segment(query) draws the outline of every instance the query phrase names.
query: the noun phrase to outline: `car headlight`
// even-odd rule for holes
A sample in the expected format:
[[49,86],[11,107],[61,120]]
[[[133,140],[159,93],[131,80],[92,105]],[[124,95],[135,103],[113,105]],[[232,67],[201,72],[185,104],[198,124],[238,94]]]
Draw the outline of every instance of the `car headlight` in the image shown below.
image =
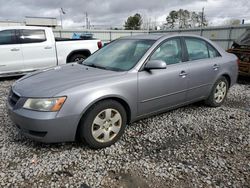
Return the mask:
[[39,98],[41,99],[35,98],[31,98],[27,99],[23,106],[23,108],[34,110],[41,111],[45,111],[50,112],[48,111],[54,112],[59,111],[64,103],[66,99],[66,97],[58,97],[54,98]]

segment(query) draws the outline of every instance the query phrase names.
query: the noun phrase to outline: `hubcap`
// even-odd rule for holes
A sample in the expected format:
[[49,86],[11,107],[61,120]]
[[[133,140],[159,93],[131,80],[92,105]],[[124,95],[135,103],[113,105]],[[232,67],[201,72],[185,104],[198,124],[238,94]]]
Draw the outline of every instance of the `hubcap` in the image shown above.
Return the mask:
[[223,100],[225,98],[227,89],[226,84],[225,82],[221,81],[221,83],[220,81],[216,87],[215,94],[214,93],[214,98],[216,103],[221,103]]
[[102,111],[96,116],[92,124],[92,135],[96,141],[104,143],[108,142],[114,139],[119,132],[121,128],[122,122],[122,118],[120,114],[117,110],[109,108]]

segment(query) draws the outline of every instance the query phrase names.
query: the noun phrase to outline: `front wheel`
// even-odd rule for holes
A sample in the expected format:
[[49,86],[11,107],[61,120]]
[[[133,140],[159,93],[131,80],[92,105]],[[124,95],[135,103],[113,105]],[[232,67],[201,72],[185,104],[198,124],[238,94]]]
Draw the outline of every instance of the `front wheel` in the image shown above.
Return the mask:
[[226,78],[224,77],[222,77],[218,79],[214,85],[211,93],[208,98],[205,102],[208,105],[213,107],[217,107],[222,105],[225,99],[229,88],[229,84]]
[[91,148],[97,149],[107,147],[111,145],[117,141],[121,137],[124,132],[126,126],[127,118],[126,112],[124,108],[121,104],[116,101],[112,100],[105,100],[93,105],[84,116],[80,123],[80,127],[79,131],[81,140],[86,142]]

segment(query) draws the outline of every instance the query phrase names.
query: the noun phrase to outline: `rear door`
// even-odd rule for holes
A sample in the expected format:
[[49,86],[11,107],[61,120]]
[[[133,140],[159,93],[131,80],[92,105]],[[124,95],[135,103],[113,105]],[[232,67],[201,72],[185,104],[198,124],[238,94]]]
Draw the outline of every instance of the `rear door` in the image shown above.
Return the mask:
[[190,101],[198,100],[204,98],[208,96],[211,90],[211,88],[214,83],[218,73],[219,73],[221,57],[218,51],[210,44],[206,41],[202,39],[194,37],[184,37],[184,41],[186,48],[187,55],[188,61],[186,62],[187,66],[188,88],[187,96],[187,100]]
[[6,74],[9,73],[14,73],[21,72],[24,70],[23,61],[22,51],[21,46],[18,42],[16,35],[16,30],[4,30],[0,31],[0,75]]
[[182,49],[181,45],[180,38],[177,37],[175,38],[168,39],[159,46],[149,59],[152,60],[160,60],[164,61],[167,65],[166,69],[158,69],[148,71],[144,70],[138,73],[138,93],[139,101],[138,106],[139,116],[162,110],[176,106],[185,103],[186,99],[187,80],[186,73],[186,66],[185,62],[182,62]]
[[50,39],[50,37],[46,33],[44,29],[22,29],[24,30],[20,30],[20,38],[24,61],[24,67],[26,71],[28,71],[40,69],[48,67],[55,66],[57,61],[56,57],[56,53],[55,46]]

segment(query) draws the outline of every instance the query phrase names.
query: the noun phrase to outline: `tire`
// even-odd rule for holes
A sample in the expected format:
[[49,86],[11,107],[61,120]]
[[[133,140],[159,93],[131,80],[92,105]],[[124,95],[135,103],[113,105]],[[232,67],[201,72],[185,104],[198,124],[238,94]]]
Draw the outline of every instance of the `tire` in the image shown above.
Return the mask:
[[118,102],[114,100],[104,100],[106,101],[101,101],[95,104],[89,109],[80,122],[79,134],[80,140],[87,143],[90,148],[97,149],[107,147],[115,143],[123,134],[125,130],[127,121],[127,115],[125,110],[123,106]]
[[205,104],[212,107],[218,107],[222,105],[226,98],[229,87],[229,85],[228,80],[224,77],[220,77],[215,83],[209,96],[205,101]]
[[85,60],[87,57],[85,55],[81,54],[76,54],[72,55],[69,59],[69,62],[67,63],[73,62],[77,62]]

